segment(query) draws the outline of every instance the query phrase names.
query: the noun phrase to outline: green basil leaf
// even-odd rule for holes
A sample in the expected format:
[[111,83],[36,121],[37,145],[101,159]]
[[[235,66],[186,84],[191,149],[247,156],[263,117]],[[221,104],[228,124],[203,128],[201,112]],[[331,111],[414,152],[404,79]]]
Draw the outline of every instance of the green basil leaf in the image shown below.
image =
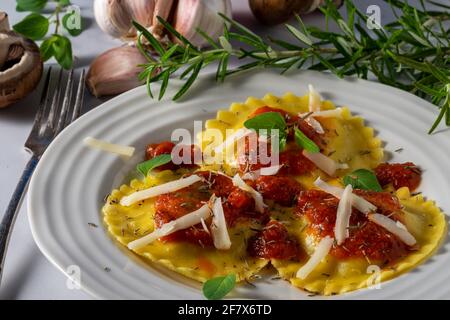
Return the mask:
[[55,41],[52,46],[54,52],[54,56],[58,63],[65,69],[70,69],[73,63],[72,49],[70,40],[67,37],[59,35],[53,35],[57,38]]
[[253,129],[259,133],[260,130],[267,130],[267,135],[270,136],[274,135],[274,131],[273,133],[272,130],[278,130],[279,146],[279,152],[283,151],[286,146],[287,135],[286,134],[286,123],[284,117],[280,113],[276,112],[267,112],[255,116],[249,119],[244,122],[244,126],[249,129]]
[[363,169],[359,169],[347,175],[343,178],[344,185],[352,185],[352,188],[372,191],[381,192],[382,188],[377,179],[375,174],[371,170]]
[[37,11],[41,11],[46,5],[48,1],[49,0],[16,0],[16,10],[20,12],[27,11],[32,11],[36,12]]
[[[249,119],[244,122],[244,126],[249,129],[253,129],[257,131],[261,129],[271,130],[272,129],[277,129],[284,132],[286,128],[286,123],[284,117],[280,113],[276,112],[265,112],[267,113],[262,113],[255,116]],[[267,133],[270,134],[270,132]],[[280,134],[281,137],[281,131]]]
[[41,56],[44,62],[48,60],[54,55],[53,44],[58,39],[57,36],[53,36],[49,38],[44,40],[41,44],[40,47]]
[[[81,16],[77,14],[79,13],[74,12],[70,12],[70,13],[65,14],[62,19],[62,23],[64,27],[71,36],[75,37],[81,34],[83,30],[82,29],[82,23]],[[76,19],[81,19],[77,22]]]
[[61,3],[59,4],[63,6],[67,6],[71,4],[71,1],[69,0],[58,0],[59,3]]
[[147,175],[149,171],[151,171],[157,167],[161,166],[168,163],[172,160],[170,154],[161,154],[151,159],[141,163],[136,166],[137,170],[143,174],[145,176]]
[[315,142],[314,142],[310,139],[300,130],[296,127],[294,128],[295,136],[295,140],[298,146],[311,153],[316,153],[320,152],[320,149]]
[[22,35],[33,40],[38,40],[43,38],[47,34],[49,27],[49,22],[47,18],[37,13],[32,13],[27,16],[21,21],[13,26],[13,30]]
[[221,299],[227,295],[235,286],[236,282],[236,274],[228,274],[227,276],[212,278],[205,282],[203,286],[203,293],[205,297],[209,300],[214,300]]

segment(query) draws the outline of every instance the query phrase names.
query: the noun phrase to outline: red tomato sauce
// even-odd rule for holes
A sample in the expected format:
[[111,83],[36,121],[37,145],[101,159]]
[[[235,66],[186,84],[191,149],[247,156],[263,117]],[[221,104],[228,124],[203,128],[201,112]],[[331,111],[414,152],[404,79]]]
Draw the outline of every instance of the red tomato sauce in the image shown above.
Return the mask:
[[277,112],[281,114],[284,118],[287,124],[293,124],[297,121],[298,117],[298,116],[287,112],[281,109],[267,106],[262,106],[264,107],[260,107],[254,111],[254,112],[249,115],[249,119],[261,114],[271,112]]
[[260,176],[254,183],[255,189],[261,193],[265,199],[273,200],[274,202],[279,204],[283,206],[292,206],[295,204],[298,195],[302,188],[300,184],[294,179],[289,177],[279,176]]
[[[322,149],[325,143],[322,135],[318,134],[307,122],[296,115],[292,114],[280,109],[265,106],[257,109],[248,117],[251,118],[257,115],[268,112],[278,112],[285,118],[288,128],[288,136],[286,149],[279,154],[279,163],[283,165],[283,166],[279,173],[281,175],[303,175],[312,171],[316,168],[315,165],[302,154],[302,150],[295,142],[293,126],[297,126],[306,136],[317,144]],[[263,167],[268,167],[274,164],[263,164],[258,154],[258,150],[254,150],[252,146],[249,145],[248,139],[245,139],[244,148],[240,152],[238,158],[241,172],[244,172],[257,170]],[[270,157],[271,153],[270,144],[267,149],[267,156]],[[257,155],[256,159],[251,158],[253,153]]]
[[[365,215],[354,208],[350,220],[349,236],[342,245],[334,245],[330,253],[339,259],[344,259],[352,257],[364,257],[372,261],[381,261],[387,264],[404,256],[412,249],[405,244],[394,235],[376,224],[368,220]],[[310,223],[309,230],[313,235],[320,237],[330,236],[334,238],[334,228],[336,220],[336,214],[339,200],[333,196],[325,192],[317,190],[310,190],[300,192],[297,207],[297,214],[306,216]],[[394,213],[401,209],[400,202],[389,193],[384,193],[359,190],[353,191],[378,207],[378,212],[384,214],[395,220],[399,220],[399,216]]]
[[269,107],[270,106],[264,106],[257,109],[248,117],[249,119],[254,117],[257,115],[269,112],[277,112],[281,114],[284,118],[286,122],[287,126],[289,130],[288,135],[288,140],[294,141],[294,136],[293,127],[295,126],[303,132],[307,137],[313,141],[320,147],[324,147],[324,143],[322,135],[316,132],[314,128],[306,121],[297,115],[295,114],[289,113],[281,109]]
[[[304,175],[313,171],[316,167],[314,163],[313,163],[302,154],[302,150],[293,142],[288,142],[286,149],[279,154],[279,163],[282,167],[277,174],[282,175]],[[258,170],[263,167],[269,167],[275,165],[272,163],[268,163],[262,164],[259,155],[258,155],[256,159],[252,158],[251,151],[247,147],[244,152],[240,152],[238,156],[239,168],[241,173]],[[268,154],[270,158],[271,152],[269,147]]]
[[407,162],[405,163],[385,163],[381,164],[375,169],[375,173],[378,180],[382,186],[387,185],[391,183],[396,190],[402,187],[408,187],[412,191],[416,189],[419,185],[421,181],[421,169],[411,162]]
[[[157,227],[181,217],[198,209],[209,201],[212,194],[222,198],[224,213],[228,227],[232,227],[239,219],[254,219],[263,223],[267,222],[269,218],[269,212],[260,213],[255,210],[255,204],[253,199],[245,192],[233,185],[231,179],[223,175],[210,172],[203,171],[194,173],[206,179],[190,186],[171,193],[161,195],[156,198],[155,207],[156,210],[154,219]],[[213,242],[209,233],[204,230],[201,224],[182,230],[181,230],[160,239],[164,241],[184,241],[204,246],[213,246]],[[205,224],[210,224],[210,218]]]
[[279,222],[275,221],[270,221],[265,227],[251,238],[248,244],[247,250],[250,256],[268,259],[284,259],[282,260],[292,259],[299,260],[303,255],[297,240],[289,235],[285,226]]
[[[157,156],[164,154],[170,154],[175,146],[175,144],[169,141],[164,141],[159,143],[149,144],[146,149],[146,160],[149,160]],[[195,153],[201,153],[201,150],[195,145],[190,145],[190,152],[191,156],[190,163],[177,165],[172,162],[165,164],[154,169],[157,170],[175,170],[182,167],[188,168],[192,168],[196,167],[194,159]],[[180,157],[184,156],[183,155],[183,151],[180,152]]]

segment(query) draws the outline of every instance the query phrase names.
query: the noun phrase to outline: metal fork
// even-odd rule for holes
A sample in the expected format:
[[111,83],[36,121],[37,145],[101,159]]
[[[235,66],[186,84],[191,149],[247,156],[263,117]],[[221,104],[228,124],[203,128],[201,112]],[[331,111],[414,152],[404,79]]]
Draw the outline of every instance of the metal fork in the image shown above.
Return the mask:
[[[76,94],[73,100],[72,94],[74,87],[74,74],[73,70],[69,70],[65,89],[63,81],[63,70],[60,68],[56,78],[57,82],[54,89],[51,88],[52,73],[51,66],[46,74],[40,103],[31,132],[25,144],[25,149],[30,152],[32,156],[25,168],[4,215],[0,227],[0,284],[2,279],[3,268],[9,240],[17,214],[30,179],[42,155],[50,143],[65,127],[76,119],[80,114],[83,103],[84,93],[84,86],[85,72],[83,70],[79,79]],[[62,102],[60,104],[61,93],[64,89],[64,94]]]

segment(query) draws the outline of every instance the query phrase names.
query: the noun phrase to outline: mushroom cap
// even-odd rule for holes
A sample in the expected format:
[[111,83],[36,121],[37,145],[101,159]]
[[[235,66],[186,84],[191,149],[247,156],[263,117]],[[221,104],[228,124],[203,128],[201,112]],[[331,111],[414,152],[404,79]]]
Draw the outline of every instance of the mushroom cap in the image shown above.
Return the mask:
[[0,108],[8,106],[20,100],[36,87],[42,75],[43,68],[43,64],[38,46],[31,40],[27,39],[12,31],[0,31]]

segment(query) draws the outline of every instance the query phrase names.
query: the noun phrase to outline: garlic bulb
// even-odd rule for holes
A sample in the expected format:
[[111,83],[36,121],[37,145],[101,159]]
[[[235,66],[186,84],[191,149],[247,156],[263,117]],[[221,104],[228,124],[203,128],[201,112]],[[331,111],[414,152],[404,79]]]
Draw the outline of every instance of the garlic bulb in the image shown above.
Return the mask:
[[129,46],[120,47],[111,49],[98,56],[92,63],[86,78],[86,83],[91,93],[97,97],[102,96],[118,94],[136,87],[142,84],[138,79],[138,75],[142,70],[138,65],[148,62],[146,59],[137,48]]
[[0,12],[0,108],[8,106],[21,99],[34,89],[38,84],[42,74],[43,66],[38,46],[32,41],[10,30],[7,16],[5,12]]
[[157,17],[160,17],[172,24],[176,30],[188,39],[195,45],[200,47],[206,45],[207,41],[196,32],[197,28],[206,32],[214,39],[218,37],[223,31],[224,20],[217,14],[220,12],[231,18],[231,0],[130,0],[126,1],[120,0],[95,0],[94,5],[94,11],[97,22],[102,30],[115,38],[119,38],[125,41],[136,40],[136,31],[132,24],[133,19],[138,22],[149,30],[157,39],[161,40],[165,39],[166,31],[162,24],[158,21]]

